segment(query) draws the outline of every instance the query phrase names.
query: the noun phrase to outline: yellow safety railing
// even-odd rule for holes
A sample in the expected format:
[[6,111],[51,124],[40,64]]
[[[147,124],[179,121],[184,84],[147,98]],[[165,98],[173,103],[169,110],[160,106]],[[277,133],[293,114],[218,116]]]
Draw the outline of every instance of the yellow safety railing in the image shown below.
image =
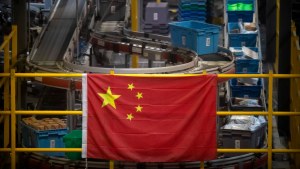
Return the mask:
[[[15,73],[15,70],[12,69],[10,75],[10,84],[11,88],[10,93],[10,111],[1,111],[0,114],[7,115],[11,116],[11,148],[0,148],[0,152],[11,152],[11,169],[15,169],[16,165],[16,153],[19,152],[80,152],[83,150],[80,148],[22,148],[16,147],[16,116],[19,115],[82,115],[82,111],[40,111],[36,110],[34,111],[20,110],[16,110],[16,86],[15,86],[17,78],[26,77],[78,77],[82,77],[82,74],[74,73],[67,74],[65,73]],[[217,152],[222,153],[236,152],[237,153],[268,153],[268,168],[271,169],[272,167],[272,153],[300,153],[300,149],[273,149],[272,144],[272,116],[299,116],[300,112],[274,112],[273,109],[272,99],[273,97],[273,78],[300,78],[300,74],[274,74],[271,70],[268,74],[219,74],[217,78],[268,78],[268,112],[242,112],[234,111],[230,112],[224,111],[218,111],[217,114],[219,116],[234,115],[266,115],[268,118],[268,143],[267,148],[257,149],[217,149]],[[7,77],[7,74],[0,74],[0,76]],[[204,164],[201,162],[201,168],[204,168]],[[113,164],[111,161],[110,164],[111,168],[113,168]],[[154,75],[142,75],[145,76],[156,76]],[[169,75],[163,75],[167,77]]]
[[[9,65],[15,65],[17,60],[17,28],[16,26],[12,26],[12,30],[10,34],[4,36],[4,41],[1,45],[0,47],[0,51],[2,51],[3,49],[4,55],[4,64],[3,69],[4,67],[4,73],[1,79],[0,83],[0,87],[4,86],[3,87],[4,93],[3,91],[4,105],[4,111],[8,111],[9,109],[9,82],[7,77],[8,77],[10,72],[11,66]],[[7,115],[1,115],[0,113],[0,123],[4,122],[4,135],[8,137],[4,137],[4,143],[3,147],[7,147],[9,144],[9,140],[10,132],[9,134],[10,121],[10,117]],[[10,52],[9,52],[11,49],[11,55]]]
[[[291,73],[300,74],[300,66],[299,68],[300,62],[300,53],[299,38],[296,33],[296,27],[294,22],[292,22],[291,35]],[[300,133],[299,129],[300,121],[300,116],[293,118],[290,119],[290,124],[291,140],[289,144],[290,149],[291,148],[300,148]],[[300,111],[300,104],[299,106],[300,100],[300,89],[299,87],[300,83],[299,79],[291,79],[290,84],[291,82],[291,89],[290,93],[291,99],[290,110],[299,111]],[[300,154],[292,154],[292,156],[291,157],[294,163],[295,168],[300,168]]]

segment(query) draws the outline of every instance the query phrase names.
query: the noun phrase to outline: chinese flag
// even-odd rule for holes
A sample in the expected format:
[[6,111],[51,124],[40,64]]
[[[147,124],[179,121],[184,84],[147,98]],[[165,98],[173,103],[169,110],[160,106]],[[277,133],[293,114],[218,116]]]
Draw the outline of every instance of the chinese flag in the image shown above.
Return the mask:
[[83,158],[95,158],[125,161],[144,162],[165,162],[198,161],[211,160],[216,158],[217,147],[216,138],[216,103],[217,79],[216,75],[178,76],[158,77],[160,76],[132,76],[88,74],[83,76],[83,91],[82,95],[83,105]]

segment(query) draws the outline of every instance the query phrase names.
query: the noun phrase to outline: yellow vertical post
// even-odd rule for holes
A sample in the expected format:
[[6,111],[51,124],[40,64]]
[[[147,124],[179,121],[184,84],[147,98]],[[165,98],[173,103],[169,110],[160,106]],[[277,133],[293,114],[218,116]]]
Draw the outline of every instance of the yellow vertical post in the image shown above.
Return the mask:
[[162,1],[160,0],[156,0],[157,3],[160,3]]
[[268,169],[272,169],[272,134],[272,126],[273,120],[272,122],[273,112],[273,71],[271,70],[269,71],[268,86]]
[[16,63],[17,59],[17,51],[18,53],[17,48],[17,35],[18,37],[17,31],[17,27],[18,26],[14,25],[12,27],[13,32],[14,30],[14,35],[12,37],[12,65],[14,65]]
[[111,160],[109,162],[109,169],[114,169],[114,162],[115,161]]
[[276,37],[275,35],[276,40],[275,59],[275,66],[274,66],[276,73],[278,73],[279,57],[279,43],[280,27],[280,0],[276,0]]
[[201,161],[200,164],[200,169],[204,169],[204,161]]
[[[4,118],[4,148],[5,148],[9,145],[10,133],[10,119],[9,115],[6,115]],[[4,73],[8,73],[10,72],[10,68],[9,53],[10,43],[6,43],[6,45],[4,48]],[[9,106],[10,102],[9,97],[9,81],[5,81],[4,84],[4,94],[3,92],[4,100],[4,111],[5,111],[9,110]],[[8,36],[5,36],[4,39],[4,41],[9,41],[9,40]]]
[[[133,32],[138,32],[138,22],[139,24],[138,19],[138,0],[132,0],[131,3],[131,28]],[[132,55],[132,66],[133,68],[137,68],[138,66],[138,59],[139,61],[138,55]]]
[[16,92],[16,86],[15,71],[13,68],[11,71],[11,78],[10,82],[11,88],[11,100],[10,98],[11,105],[10,110],[11,108],[11,169],[16,169],[16,150],[15,152],[16,144],[16,116],[15,112],[16,108],[16,98],[15,100]]

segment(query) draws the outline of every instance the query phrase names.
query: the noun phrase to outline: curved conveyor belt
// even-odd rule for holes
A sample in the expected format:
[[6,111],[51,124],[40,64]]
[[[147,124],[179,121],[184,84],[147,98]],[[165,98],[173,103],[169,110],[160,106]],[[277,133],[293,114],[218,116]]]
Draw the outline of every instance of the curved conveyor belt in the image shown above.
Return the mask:
[[[43,35],[37,45],[35,49],[34,48],[31,55],[30,62],[31,62],[40,66],[51,66],[55,65],[57,61],[62,61],[64,55],[76,27],[76,0],[60,0],[56,6],[56,10],[52,18],[45,29]],[[78,13],[80,14],[83,8],[85,0],[78,0]]]

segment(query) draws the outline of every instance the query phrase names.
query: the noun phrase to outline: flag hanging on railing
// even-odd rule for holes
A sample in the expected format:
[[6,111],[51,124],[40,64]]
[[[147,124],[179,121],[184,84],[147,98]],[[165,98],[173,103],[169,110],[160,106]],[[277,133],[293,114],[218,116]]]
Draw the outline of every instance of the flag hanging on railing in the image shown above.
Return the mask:
[[216,107],[217,75],[179,76],[175,77],[171,76],[164,77],[154,76],[133,76],[111,75],[88,74],[83,76],[82,92],[83,110],[83,142],[82,146],[83,150],[82,155],[83,158],[92,158],[141,162],[170,162],[211,160],[216,158],[217,146],[216,139]]

